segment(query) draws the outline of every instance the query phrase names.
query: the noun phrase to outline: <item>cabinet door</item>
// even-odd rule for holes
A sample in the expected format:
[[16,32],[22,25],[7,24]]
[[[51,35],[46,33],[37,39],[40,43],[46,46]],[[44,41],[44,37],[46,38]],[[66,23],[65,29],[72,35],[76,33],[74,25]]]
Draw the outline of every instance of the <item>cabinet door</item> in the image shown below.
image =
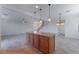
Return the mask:
[[30,38],[29,36],[30,42],[30,44],[33,45],[33,38],[34,40],[33,35],[34,34],[30,33]]
[[42,51],[44,53],[49,53],[49,38],[44,36],[40,36],[40,42],[39,47],[40,51]]
[[34,35],[34,46],[35,48],[39,48],[39,35]]

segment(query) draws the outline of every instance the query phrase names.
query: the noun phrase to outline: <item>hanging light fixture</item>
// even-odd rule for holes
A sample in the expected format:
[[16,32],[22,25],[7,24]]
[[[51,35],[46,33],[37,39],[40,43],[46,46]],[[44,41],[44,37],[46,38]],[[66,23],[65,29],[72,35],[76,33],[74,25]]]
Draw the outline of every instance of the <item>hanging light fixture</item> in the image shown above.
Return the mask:
[[40,7],[40,21],[41,19],[41,13],[42,9]]
[[64,24],[64,20],[61,19],[61,13],[59,13],[59,20],[56,25],[59,26],[65,25]]
[[41,26],[43,22],[41,18],[41,11],[42,9],[40,7],[39,11],[40,9],[40,19],[38,21],[34,21],[33,23],[34,33],[40,32],[38,30]]
[[40,7],[40,22],[39,20],[40,24],[42,24],[41,13],[42,9]]
[[50,8],[51,4],[48,4],[49,8],[49,15],[48,20],[50,23],[51,19],[50,12]]

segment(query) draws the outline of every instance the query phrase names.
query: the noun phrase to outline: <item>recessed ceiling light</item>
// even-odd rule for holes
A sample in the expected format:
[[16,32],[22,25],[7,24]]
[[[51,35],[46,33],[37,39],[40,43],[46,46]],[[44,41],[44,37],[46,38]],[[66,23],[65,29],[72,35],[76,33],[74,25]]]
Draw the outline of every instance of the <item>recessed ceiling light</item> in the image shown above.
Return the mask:
[[37,6],[36,4],[35,8],[39,8],[38,4]]

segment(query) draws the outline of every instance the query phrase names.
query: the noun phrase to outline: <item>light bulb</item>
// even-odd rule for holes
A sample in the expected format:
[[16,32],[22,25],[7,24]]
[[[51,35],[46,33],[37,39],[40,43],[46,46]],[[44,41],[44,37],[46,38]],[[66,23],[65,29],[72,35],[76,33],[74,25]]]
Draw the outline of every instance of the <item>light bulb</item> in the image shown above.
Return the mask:
[[59,26],[63,26],[65,24],[63,23],[58,23],[55,25]]
[[40,23],[42,23],[42,20],[40,20]]
[[51,20],[51,18],[48,18],[49,23]]
[[57,23],[56,25],[59,26],[61,24]]
[[61,23],[61,25],[64,25],[64,23]]
[[34,31],[34,33],[37,33],[37,31]]
[[37,6],[36,4],[35,8],[39,8],[38,4]]

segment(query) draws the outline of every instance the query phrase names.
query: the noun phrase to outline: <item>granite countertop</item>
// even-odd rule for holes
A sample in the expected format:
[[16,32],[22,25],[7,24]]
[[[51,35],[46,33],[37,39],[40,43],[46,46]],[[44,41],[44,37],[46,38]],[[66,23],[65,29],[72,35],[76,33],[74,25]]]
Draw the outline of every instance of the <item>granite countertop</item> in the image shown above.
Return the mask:
[[33,34],[35,34],[44,36],[48,36],[51,37],[56,35],[52,33],[43,32],[39,32],[35,33],[31,32]]

